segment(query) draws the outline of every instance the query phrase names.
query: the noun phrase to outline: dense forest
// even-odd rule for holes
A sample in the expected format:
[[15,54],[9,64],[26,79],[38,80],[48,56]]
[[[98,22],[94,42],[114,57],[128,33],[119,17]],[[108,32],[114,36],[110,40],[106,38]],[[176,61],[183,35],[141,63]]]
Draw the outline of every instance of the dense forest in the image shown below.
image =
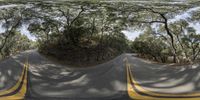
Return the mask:
[[[108,60],[126,52],[131,53],[137,53],[138,56],[164,63],[168,62],[181,63],[189,63],[198,61],[200,57],[200,36],[193,27],[190,27],[189,23],[198,23],[200,18],[199,10],[195,11],[195,13],[191,13],[191,19],[183,19],[176,21],[172,21],[170,20],[178,15],[191,9],[198,8],[200,2],[193,0],[186,3],[169,3],[174,0],[169,0],[164,3],[161,3],[165,1],[158,1],[154,0],[154,3],[134,2],[124,2],[120,1],[116,2],[110,1],[61,1],[31,1],[27,2],[26,0],[18,1],[12,1],[2,2],[0,3],[5,5],[12,4],[20,5],[15,7],[1,8],[0,13],[0,20],[5,31],[0,34],[0,51],[1,59],[12,54],[15,54],[20,51],[37,48],[42,54],[50,56],[60,60],[66,60],[72,62],[86,62],[90,63]],[[126,35],[122,31],[130,27],[133,27],[135,31],[143,30],[142,34],[134,40],[128,40]],[[28,24],[28,29],[32,35],[36,37],[36,41],[29,40],[25,35],[20,34],[19,29],[23,24]]]

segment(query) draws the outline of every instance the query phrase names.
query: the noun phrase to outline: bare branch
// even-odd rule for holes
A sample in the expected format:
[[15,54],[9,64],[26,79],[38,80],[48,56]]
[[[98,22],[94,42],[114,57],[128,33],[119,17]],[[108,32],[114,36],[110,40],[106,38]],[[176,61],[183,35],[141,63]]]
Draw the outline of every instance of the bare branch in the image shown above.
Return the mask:
[[149,24],[158,23],[166,23],[163,21],[142,21],[134,20],[130,20],[134,22],[145,23]]
[[84,10],[83,6],[81,6],[81,10],[75,18],[71,21],[70,25],[71,25],[79,18],[82,13],[83,11],[84,13],[85,8]]

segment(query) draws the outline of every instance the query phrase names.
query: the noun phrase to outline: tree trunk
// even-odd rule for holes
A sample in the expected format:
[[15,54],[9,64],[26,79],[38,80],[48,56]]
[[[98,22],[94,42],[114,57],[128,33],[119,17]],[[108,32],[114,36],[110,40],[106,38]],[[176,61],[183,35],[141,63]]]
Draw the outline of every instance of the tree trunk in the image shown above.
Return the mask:
[[176,55],[177,51],[174,43],[174,38],[172,33],[170,31],[168,25],[168,21],[166,17],[165,18],[164,14],[160,14],[164,20],[164,23],[165,29],[168,35],[170,36],[172,48],[173,48],[173,58],[174,56],[173,61],[175,63],[177,63],[177,53]]

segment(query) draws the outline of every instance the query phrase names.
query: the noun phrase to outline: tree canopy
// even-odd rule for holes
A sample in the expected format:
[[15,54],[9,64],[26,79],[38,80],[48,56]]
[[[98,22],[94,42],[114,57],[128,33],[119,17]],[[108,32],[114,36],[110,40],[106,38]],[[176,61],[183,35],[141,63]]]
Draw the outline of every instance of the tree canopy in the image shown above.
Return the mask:
[[[126,1],[109,1],[105,0],[97,1],[45,1],[37,0],[39,1],[29,1],[25,0],[15,1],[10,0],[4,3],[14,3],[21,6],[8,9],[1,10],[2,20],[4,20],[5,34],[2,34],[1,40],[2,40],[0,49],[2,53],[6,45],[11,44],[8,40],[15,37],[18,28],[25,23],[29,25],[28,29],[37,39],[39,49],[42,53],[53,56],[59,59],[65,59],[74,61],[99,61],[114,57],[124,52],[128,52],[132,51],[138,53],[142,56],[156,60],[156,61],[167,62],[170,57],[173,57],[173,62],[192,62],[199,58],[199,35],[188,23],[200,21],[198,11],[194,9],[199,7],[199,2],[195,0],[184,3],[172,0],[154,0],[150,2]],[[122,31],[130,27],[134,27],[135,31],[140,30],[144,30],[144,33],[132,42],[128,40],[126,36]],[[196,12],[191,14],[191,18],[189,19],[173,20],[176,16],[188,11],[187,10]]]

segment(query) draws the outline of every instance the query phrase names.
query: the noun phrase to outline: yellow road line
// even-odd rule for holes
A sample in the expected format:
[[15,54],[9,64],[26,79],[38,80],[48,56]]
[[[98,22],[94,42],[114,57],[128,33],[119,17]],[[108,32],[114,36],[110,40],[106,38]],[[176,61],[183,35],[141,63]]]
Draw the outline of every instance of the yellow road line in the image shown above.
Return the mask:
[[[23,79],[23,77],[25,73],[26,68],[24,67],[21,75],[19,79],[15,85],[9,89],[4,91],[2,91],[0,92],[0,96],[8,94],[13,92],[17,90],[21,83]],[[24,66],[25,66],[25,65],[24,64]]]
[[154,100],[154,98],[146,96],[143,96],[137,93],[133,88],[131,82],[130,76],[128,72],[129,72],[128,67],[126,68],[127,70],[127,86],[128,94],[131,99],[134,99],[139,100],[137,99],[142,100]]
[[0,100],[20,100],[24,99],[27,89],[27,81],[28,69],[29,65],[27,64],[25,64],[24,67],[26,70],[25,69],[25,74],[24,78],[22,82],[21,88],[20,89],[16,94],[8,96],[0,97]]
[[132,73],[130,69],[130,64],[126,63],[127,77],[127,86],[129,97],[133,99],[148,100],[184,100],[182,99],[191,100],[200,100],[200,95],[196,95],[198,94],[200,93],[193,94],[192,93],[190,94],[169,94],[157,93],[146,90],[140,86],[139,85],[134,79],[132,75]]

